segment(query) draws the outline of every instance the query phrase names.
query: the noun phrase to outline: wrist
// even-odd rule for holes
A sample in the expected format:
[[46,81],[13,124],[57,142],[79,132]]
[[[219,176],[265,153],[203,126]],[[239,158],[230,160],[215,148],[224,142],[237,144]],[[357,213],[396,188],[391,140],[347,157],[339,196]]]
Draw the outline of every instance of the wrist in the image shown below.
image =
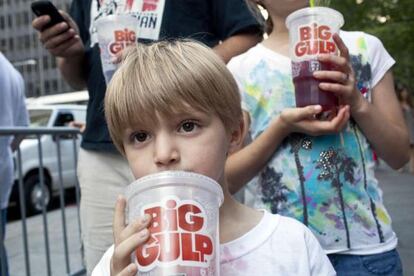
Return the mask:
[[368,109],[369,103],[361,94],[358,100],[355,104],[351,105],[350,110],[351,113],[353,117],[358,116],[364,114]]
[[274,129],[277,129],[277,132],[283,136],[283,138],[287,136],[293,131],[291,126],[288,122],[284,120],[281,114],[280,115],[275,118],[275,119],[271,121],[272,126],[273,124]]

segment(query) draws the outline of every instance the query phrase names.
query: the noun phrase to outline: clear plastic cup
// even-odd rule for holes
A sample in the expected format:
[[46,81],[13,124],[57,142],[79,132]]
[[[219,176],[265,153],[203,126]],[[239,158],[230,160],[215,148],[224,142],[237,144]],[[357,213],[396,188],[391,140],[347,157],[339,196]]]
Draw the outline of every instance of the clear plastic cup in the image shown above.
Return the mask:
[[319,85],[320,81],[313,78],[313,72],[320,70],[333,70],[326,64],[320,63],[317,59],[317,55],[326,53],[333,54],[338,54],[337,46],[333,40],[333,34],[338,32],[343,25],[344,21],[342,14],[333,9],[324,7],[313,7],[298,10],[289,15],[286,20],[286,25],[289,30],[289,45],[290,57],[292,61],[292,75],[295,88],[296,107],[301,107],[318,104],[322,106],[323,110],[329,110],[336,109],[338,102],[336,97],[330,92],[326,92],[319,89]]
[[138,22],[136,18],[129,14],[122,14],[118,15],[111,15],[100,18],[94,23],[97,31],[103,73],[105,78],[106,83],[107,85],[118,67],[117,54],[121,52],[124,48],[137,42],[138,34]]
[[140,178],[127,187],[125,194],[128,202],[127,215],[128,221],[132,221],[138,217],[148,214],[152,217],[149,229],[151,237],[146,244],[137,248],[132,256],[133,261],[138,265],[139,271],[137,275],[166,276],[204,275],[209,276],[215,276],[220,274],[219,241],[219,210],[224,198],[221,186],[208,177],[194,173],[179,171],[167,171]]

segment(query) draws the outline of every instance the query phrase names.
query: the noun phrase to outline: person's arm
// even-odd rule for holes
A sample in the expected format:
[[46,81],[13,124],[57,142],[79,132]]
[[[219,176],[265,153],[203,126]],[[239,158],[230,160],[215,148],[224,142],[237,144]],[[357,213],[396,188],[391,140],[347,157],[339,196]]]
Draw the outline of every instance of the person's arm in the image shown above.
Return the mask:
[[83,90],[86,86],[86,79],[84,71],[85,66],[84,65],[85,60],[83,55],[78,57],[68,58],[57,58],[57,63],[61,73],[65,79],[71,87],[77,90]]
[[324,90],[334,93],[338,96],[340,102],[344,104],[349,104],[351,108],[351,115],[363,132],[377,154],[389,165],[395,169],[402,167],[409,159],[409,139],[407,127],[405,125],[403,115],[394,90],[392,73],[389,69],[382,78],[375,86],[372,91],[372,103],[368,102],[361,94],[356,87],[356,79],[350,61],[348,50],[341,38],[335,33],[334,39],[340,50],[342,56],[326,55],[320,55],[319,61],[331,63],[337,67],[339,71],[320,71],[314,73],[314,77],[323,80],[332,80],[337,83],[321,82],[320,87]]
[[383,78],[374,88],[372,92],[372,104],[364,99],[360,107],[352,112],[352,116],[370,142],[373,148],[378,155],[383,160],[394,169],[398,169],[408,162],[409,158],[409,140],[408,131],[404,121],[403,115],[394,91],[392,71],[388,71]]
[[[286,109],[278,116],[271,121],[267,129],[249,144],[240,150],[234,153],[227,158],[225,171],[229,186],[230,192],[234,194],[256,175],[260,172],[273,155],[285,137],[291,133],[296,132],[305,133],[313,136],[339,132],[344,127],[349,118],[349,106],[344,106],[340,108],[337,114],[332,120],[326,121],[320,121],[313,118],[322,111],[321,106],[309,106],[302,108],[290,108]],[[245,111],[243,116],[245,127],[248,130],[250,126],[249,116]]]
[[60,11],[66,22],[60,23],[46,29],[42,29],[50,20],[50,16],[42,16],[34,19],[32,24],[35,29],[39,31],[40,40],[46,49],[57,58],[58,66],[65,80],[74,88],[79,90],[84,88],[86,85],[86,76],[84,71],[85,53],[84,45],[79,35],[79,30],[77,25],[67,13]]
[[237,34],[226,39],[221,43],[215,46],[213,49],[223,60],[225,63],[229,62],[232,57],[242,54],[250,48],[254,46],[262,40],[262,35],[255,33],[249,33],[243,34]]

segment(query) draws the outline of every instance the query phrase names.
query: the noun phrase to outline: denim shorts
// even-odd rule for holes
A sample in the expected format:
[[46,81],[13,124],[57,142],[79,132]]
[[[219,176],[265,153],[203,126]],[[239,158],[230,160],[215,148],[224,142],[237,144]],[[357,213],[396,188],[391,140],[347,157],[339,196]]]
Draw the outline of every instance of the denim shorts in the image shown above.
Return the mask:
[[379,275],[394,276],[403,276],[401,260],[398,253],[395,249],[388,252],[370,255],[357,255],[335,254],[329,254],[328,256],[332,264],[336,271],[338,276],[375,276]]

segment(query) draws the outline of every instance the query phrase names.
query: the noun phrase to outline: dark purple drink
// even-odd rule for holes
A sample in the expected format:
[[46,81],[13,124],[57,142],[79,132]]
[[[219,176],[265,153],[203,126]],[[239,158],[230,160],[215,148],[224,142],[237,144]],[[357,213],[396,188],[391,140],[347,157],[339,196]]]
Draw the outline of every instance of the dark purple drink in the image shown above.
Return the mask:
[[327,70],[332,70],[328,65],[322,63],[317,60],[304,60],[306,61],[296,62],[292,61],[292,75],[295,88],[295,92],[296,104],[297,107],[302,107],[310,105],[321,105],[323,110],[335,110],[338,105],[338,99],[332,92],[328,92],[324,91],[319,88],[319,84],[321,81],[314,78],[313,73],[314,71]]

